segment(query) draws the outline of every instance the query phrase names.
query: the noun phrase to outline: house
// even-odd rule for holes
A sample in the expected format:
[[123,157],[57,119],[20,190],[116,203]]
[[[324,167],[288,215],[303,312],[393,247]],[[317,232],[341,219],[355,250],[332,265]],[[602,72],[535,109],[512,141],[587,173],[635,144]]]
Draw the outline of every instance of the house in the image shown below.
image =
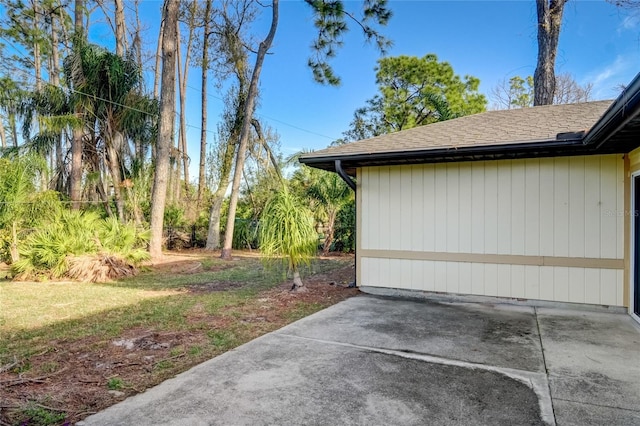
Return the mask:
[[359,287],[366,292],[382,294],[444,293],[479,297],[525,299],[531,303],[562,302],[609,306],[640,316],[640,114],[640,73],[616,100],[484,112],[305,154],[299,160],[310,166],[339,173],[356,190],[357,228],[356,276]]

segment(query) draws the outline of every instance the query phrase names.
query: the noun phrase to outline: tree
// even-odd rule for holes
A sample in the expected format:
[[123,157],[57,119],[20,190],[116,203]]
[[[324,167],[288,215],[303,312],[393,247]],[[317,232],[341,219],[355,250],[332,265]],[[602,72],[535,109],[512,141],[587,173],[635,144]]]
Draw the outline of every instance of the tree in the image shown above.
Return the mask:
[[177,33],[177,23],[179,11],[179,0],[165,0],[163,7],[164,32],[162,39],[162,74],[159,127],[156,154],[155,171],[151,205],[151,233],[149,245],[149,251],[152,258],[157,259],[162,256],[163,221],[166,198],[170,150],[173,142],[175,103]]
[[273,0],[272,6],[272,18],[269,32],[263,41],[260,43],[256,58],[244,108],[243,120],[242,124],[236,161],[227,221],[225,240],[221,255],[222,259],[231,259],[231,254],[233,238],[233,232],[240,185],[248,141],[251,129],[251,121],[253,117],[258,88],[258,83],[264,59],[274,39],[278,23],[279,13],[279,0]]
[[293,283],[292,290],[305,291],[304,285],[300,277],[299,266],[304,263],[309,263],[316,250],[317,238],[314,226],[312,213],[287,187],[283,182],[282,188],[274,194],[273,198],[269,201],[262,213],[260,223],[259,238],[261,253],[267,258],[279,258],[286,262],[288,269],[293,275]]
[[312,202],[312,209],[316,213],[316,217],[320,217],[325,224],[326,230],[325,239],[323,245],[323,254],[328,255],[334,240],[335,228],[337,218],[340,211],[347,203],[353,199],[353,193],[343,180],[337,174],[315,169],[302,165],[294,174],[292,178],[292,182],[304,196],[310,198]]
[[508,81],[504,80],[500,81],[492,90],[492,95],[496,109],[506,109],[521,108],[533,106],[534,93],[533,84],[533,77],[528,75],[525,79],[519,76],[513,76]]
[[[74,210],[79,210],[81,201],[83,165],[82,163],[83,141],[83,129],[80,125],[73,128],[71,145],[72,157],[70,179],[70,188],[71,208]],[[84,44],[85,36],[83,22],[84,0],[75,0],[74,13],[74,35],[73,37],[74,49],[79,49],[82,44]],[[75,109],[76,116],[79,118],[82,113],[78,104]]]
[[[353,21],[360,26],[367,41],[373,41],[383,53],[390,44],[371,24],[381,26],[386,24],[392,15],[391,11],[387,9],[386,0],[368,0],[363,2],[362,17],[358,19],[355,14],[345,11],[343,0],[305,0],[313,11],[315,18],[314,24],[319,33],[311,49],[316,55],[308,60],[308,64],[312,71],[315,80],[319,82],[334,85],[339,85],[340,81],[329,64],[329,60],[335,56],[337,49],[342,43],[342,36],[348,30],[347,20]],[[253,118],[253,114],[257,94],[258,82],[264,58],[269,49],[274,38],[278,23],[278,0],[274,0],[271,5],[272,11],[271,27],[265,39],[260,43],[247,95],[243,120],[235,166],[224,244],[221,255],[222,259],[230,259],[236,210],[245,154]]]
[[480,80],[468,75],[463,78],[456,74],[448,62],[439,62],[436,55],[428,54],[421,58],[409,56],[402,56],[382,58],[378,62],[376,77],[378,88],[378,94],[368,101],[366,106],[356,111],[350,129],[344,134],[347,140],[359,140],[435,122],[484,111],[487,103],[485,96],[478,92]]
[[[250,69],[248,62],[247,42],[242,34],[255,17],[255,7],[251,0],[224,2],[221,8],[215,11],[216,19],[205,22],[205,35],[210,35],[203,40],[203,52],[202,59],[203,75],[202,86],[205,87],[209,68],[213,69],[221,81],[232,75],[236,80],[227,93],[225,107],[222,116],[223,121],[218,126],[217,143],[214,147],[216,154],[215,168],[216,184],[211,197],[210,215],[206,246],[207,251],[220,248],[220,223],[222,203],[229,187],[234,160],[242,128],[250,80]],[[203,107],[200,162],[199,197],[201,201],[204,197],[204,174],[203,152],[206,148],[206,92],[202,92]],[[217,54],[211,55],[208,49],[209,44],[215,46]],[[208,17],[214,13],[207,13]],[[212,62],[210,56],[214,58]]]
[[[53,206],[43,202],[43,199],[53,200],[49,197],[38,199],[36,191],[37,176],[47,167],[43,157],[36,155],[27,155],[13,158],[0,158],[0,197],[3,201],[0,205],[0,260],[15,262],[19,260],[18,246],[20,241],[19,234],[25,225],[35,225],[37,220],[49,214],[54,212]],[[40,208],[44,206],[49,208]]]
[[[513,76],[507,81],[503,80],[496,85],[492,90],[492,95],[494,107],[498,109],[507,109],[529,107],[533,106],[534,102],[534,90],[533,77],[528,75],[525,79],[519,76]],[[556,76],[555,93],[553,100],[553,104],[563,104],[585,102],[589,101],[593,84],[589,83],[583,86],[576,82],[572,75],[568,73],[564,73]]]
[[554,104],[564,104],[586,102],[591,99],[591,92],[593,87],[593,83],[588,83],[584,85],[579,85],[570,73],[564,73],[556,76],[556,86],[554,96]]
[[[184,176],[185,195],[188,195],[189,187],[189,158],[187,150],[186,131],[186,92],[188,77],[188,73],[190,65],[196,26],[197,2],[194,0],[184,7],[183,14],[188,30],[188,34],[186,38],[184,68],[182,68],[181,48],[179,44],[177,51],[178,71],[179,105],[180,103],[178,148],[176,151],[178,155],[177,161],[177,171],[175,179],[175,199],[179,200],[179,190],[181,178],[180,171],[180,161],[182,161],[182,168]],[[178,34],[177,39],[180,44],[180,29],[178,25]]]
[[537,65],[534,74],[534,105],[549,105],[553,103],[556,88],[555,67],[555,63],[564,7],[568,0],[536,0],[537,18],[537,34],[538,46]]
[[84,116],[89,130],[98,132],[104,145],[109,173],[111,177],[118,218],[124,223],[125,219],[123,189],[128,188],[122,182],[126,177],[125,156],[132,155],[127,137],[129,132],[137,133],[140,129],[137,125],[149,115],[153,115],[152,102],[138,93],[138,84],[142,77],[140,68],[130,56],[121,57],[98,46],[86,43],[80,40],[74,47],[73,53],[65,59],[65,73],[73,91],[73,104],[81,106],[80,110]]
[[[201,65],[202,69],[201,78],[201,129],[199,167],[199,174],[197,196],[197,204],[199,208],[204,198],[205,188],[205,166],[207,143],[207,123],[208,119],[207,115],[208,97],[207,87],[209,68],[209,47],[211,32],[211,20],[210,18],[212,6],[212,0],[206,0],[204,15],[204,28],[202,40],[202,50]],[[209,236],[207,239],[207,246],[209,246]]]

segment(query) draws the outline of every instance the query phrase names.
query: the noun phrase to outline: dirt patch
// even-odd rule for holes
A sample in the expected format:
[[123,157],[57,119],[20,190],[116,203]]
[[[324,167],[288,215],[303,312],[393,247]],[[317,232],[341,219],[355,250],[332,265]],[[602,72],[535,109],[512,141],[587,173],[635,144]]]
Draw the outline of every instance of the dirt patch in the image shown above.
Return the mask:
[[193,292],[199,293],[206,292],[213,292],[239,288],[246,286],[246,284],[242,283],[235,282],[229,281],[215,281],[217,282],[212,282],[200,284],[195,285],[187,286],[187,290]]
[[[309,291],[302,293],[289,293],[290,282],[266,291],[238,306],[226,307],[211,315],[203,304],[195,304],[187,314],[185,330],[168,331],[134,328],[123,330],[119,335],[107,340],[89,337],[73,341],[49,340],[46,351],[31,356],[25,360],[15,359],[0,366],[0,424],[72,424],[92,414],[159,383],[203,361],[318,310],[358,294],[358,289],[347,288],[354,275],[353,265],[330,272],[309,277],[304,281]],[[171,261],[153,268],[167,268],[174,273],[187,273],[197,262],[192,258]],[[213,282],[188,288],[193,292],[221,291],[236,287],[238,283]]]

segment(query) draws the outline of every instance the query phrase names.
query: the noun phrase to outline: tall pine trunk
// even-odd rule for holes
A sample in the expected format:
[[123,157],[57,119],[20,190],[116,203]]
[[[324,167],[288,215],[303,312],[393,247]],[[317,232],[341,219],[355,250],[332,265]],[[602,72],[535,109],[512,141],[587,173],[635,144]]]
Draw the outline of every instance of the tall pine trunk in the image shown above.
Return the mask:
[[179,11],[179,0],[166,0],[163,6],[164,34],[162,38],[162,86],[160,104],[160,112],[154,180],[151,203],[151,234],[149,246],[149,251],[152,259],[159,259],[162,255],[163,224],[167,187],[167,181],[169,165],[169,155],[172,144],[174,127],[176,70],[177,23]]
[[189,24],[189,32],[187,40],[184,64],[184,69],[182,65],[180,49],[178,49],[178,63],[179,85],[180,117],[180,150],[184,173],[185,196],[188,196],[189,186],[189,158],[187,149],[186,132],[186,86],[188,78],[189,63],[191,59],[191,55],[195,24],[194,20],[195,8],[197,5],[195,0],[190,4],[191,12]]
[[[207,0],[205,6],[204,29],[202,53],[201,104],[201,131],[198,184],[197,202],[198,208],[203,201],[205,186],[205,168],[207,140],[207,91],[209,64],[209,40],[211,29],[210,14],[211,12],[212,0]],[[218,213],[218,240],[219,238],[219,220],[220,218]],[[207,249],[210,245],[208,235],[207,242]],[[209,234],[212,232],[210,224],[209,230]],[[219,247],[219,242],[213,248]]]
[[41,15],[41,6],[39,0],[32,0],[33,10],[34,14],[33,21],[34,26],[33,35],[33,44],[34,62],[33,60],[36,81],[35,82],[37,92],[40,92],[42,88],[42,57],[41,53],[39,36],[40,32],[40,28],[39,19]]
[[126,37],[126,30],[125,19],[124,4],[123,0],[114,0],[115,8],[115,27],[116,49],[116,54],[121,57],[123,57],[125,53]]
[[165,26],[164,20],[160,23],[160,27],[157,44],[157,48],[155,56],[155,67],[153,93],[154,100],[159,98],[159,87],[161,76],[161,67],[162,47],[162,43],[164,31],[164,24]]

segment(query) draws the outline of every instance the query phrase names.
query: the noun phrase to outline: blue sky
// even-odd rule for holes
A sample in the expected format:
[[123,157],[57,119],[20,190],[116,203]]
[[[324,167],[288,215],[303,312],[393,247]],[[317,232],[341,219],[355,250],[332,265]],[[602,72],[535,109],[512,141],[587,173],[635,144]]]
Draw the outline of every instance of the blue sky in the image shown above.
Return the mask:
[[[302,1],[281,1],[280,22],[271,53],[265,60],[261,81],[260,102],[257,115],[280,134],[282,152],[286,156],[302,149],[322,149],[348,129],[354,111],[376,93],[374,68],[379,55],[373,46],[366,45],[354,25],[337,57],[332,63],[343,84],[336,88],[315,84],[306,64],[314,34],[310,9]],[[532,75],[535,68],[537,49],[535,0],[509,1],[406,1],[390,0],[394,16],[383,31],[395,44],[388,54],[421,56],[434,52],[440,60],[448,61],[459,75],[471,74],[481,80],[480,90],[490,98],[491,89],[500,81],[515,75]],[[619,94],[619,85],[629,83],[640,69],[640,14],[619,9],[604,1],[571,0],[566,5],[556,67],[557,73],[569,72],[580,84],[593,83],[593,99],[613,99]],[[190,73],[188,132],[190,154],[194,165],[197,161],[200,120],[199,70],[193,69]],[[147,1],[143,5],[150,40],[156,37],[161,1]],[[223,93],[211,85],[210,92],[209,130],[214,131],[222,109]],[[256,39],[266,35],[269,10],[253,28]],[[347,1],[348,8],[356,8],[361,4],[359,0]],[[97,27],[93,37],[101,37]]]

